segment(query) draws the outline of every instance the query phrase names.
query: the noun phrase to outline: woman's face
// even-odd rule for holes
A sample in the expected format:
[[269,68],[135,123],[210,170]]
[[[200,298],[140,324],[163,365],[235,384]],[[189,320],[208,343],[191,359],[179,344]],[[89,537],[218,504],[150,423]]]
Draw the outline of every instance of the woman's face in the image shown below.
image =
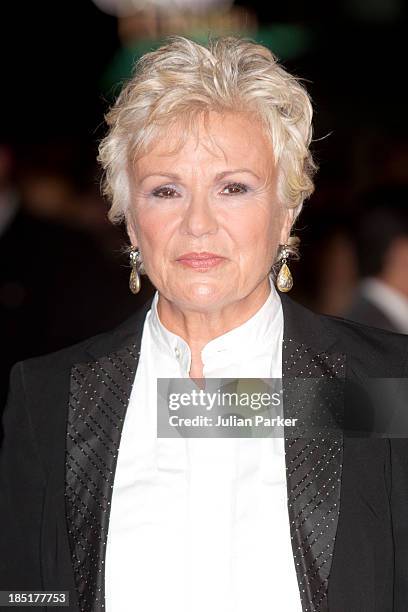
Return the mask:
[[[189,135],[182,148],[169,154],[178,144],[181,125],[166,133],[148,153],[135,162],[131,182],[132,202],[128,217],[128,231],[133,245],[139,247],[146,272],[153,284],[165,298],[182,308],[205,312],[213,311],[243,299],[264,282],[275,259],[278,244],[285,242],[290,230],[290,212],[279,204],[277,198],[277,172],[275,168],[272,148],[260,124],[242,113],[219,114],[211,111],[206,128],[201,116],[198,126],[198,138],[193,134]],[[219,258],[200,262],[182,255],[203,252],[215,254]]]

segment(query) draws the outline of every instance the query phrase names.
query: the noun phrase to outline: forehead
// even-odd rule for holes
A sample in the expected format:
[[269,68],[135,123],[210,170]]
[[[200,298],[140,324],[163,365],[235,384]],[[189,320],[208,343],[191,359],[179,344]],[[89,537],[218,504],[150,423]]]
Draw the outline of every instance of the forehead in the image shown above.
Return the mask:
[[232,166],[241,167],[244,160],[246,165],[258,173],[268,174],[274,166],[274,161],[272,145],[265,128],[257,118],[247,113],[230,112],[222,114],[211,110],[207,115],[201,114],[197,116],[194,123],[180,119],[167,128],[162,129],[145,154],[138,158],[133,166],[137,174],[142,173],[153,166],[162,169],[174,168],[174,164],[189,167],[199,164],[209,168],[223,166]]

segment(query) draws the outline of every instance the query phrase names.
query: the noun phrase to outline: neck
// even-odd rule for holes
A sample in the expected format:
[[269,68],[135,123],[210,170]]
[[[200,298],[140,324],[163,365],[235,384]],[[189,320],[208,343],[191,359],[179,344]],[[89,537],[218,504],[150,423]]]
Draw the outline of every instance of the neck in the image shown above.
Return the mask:
[[406,279],[406,275],[405,271],[399,270],[391,269],[385,271],[376,277],[383,282],[388,286],[396,291],[406,298],[408,298],[408,285]]
[[167,299],[160,293],[157,308],[159,317],[164,326],[172,332],[182,337],[188,344],[192,353],[192,367],[190,371],[190,376],[202,376],[201,351],[206,344],[213,339],[243,324],[257,312],[266,301],[270,293],[270,285],[269,278],[265,277],[250,294],[233,302],[223,305],[218,309],[206,312],[201,310],[179,308],[177,304]]

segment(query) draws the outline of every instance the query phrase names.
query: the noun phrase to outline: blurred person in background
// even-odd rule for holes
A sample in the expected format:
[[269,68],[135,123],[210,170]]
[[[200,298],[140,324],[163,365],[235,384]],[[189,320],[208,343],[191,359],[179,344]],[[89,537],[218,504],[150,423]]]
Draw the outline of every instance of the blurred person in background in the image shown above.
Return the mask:
[[361,279],[357,286],[351,303],[343,312],[344,316],[355,321],[368,325],[402,333],[408,334],[408,187],[402,186],[383,185],[367,193],[360,199],[361,207],[356,213],[354,231],[355,247]]
[[326,200],[332,203],[334,210],[327,210],[326,204],[314,211],[314,206],[318,198],[313,198],[313,203],[303,212],[302,227],[297,229],[302,235],[302,256],[293,267],[296,274],[297,280],[293,293],[296,299],[309,308],[318,312],[335,316],[341,316],[350,303],[357,280],[357,268],[353,242],[350,236],[350,220],[348,214],[337,212],[334,206],[335,199],[329,194]]
[[[0,147],[0,334],[1,341],[0,360],[0,414],[4,405],[11,367],[16,361],[53,350],[109,328],[131,312],[134,306],[129,299],[125,281],[126,267],[120,264],[119,251],[113,256],[102,248],[96,237],[96,232],[91,233],[85,211],[78,221],[79,196],[71,176],[60,169],[47,166],[46,160],[36,159],[22,164],[13,148],[5,144]],[[56,156],[58,149],[51,148],[49,155]],[[103,213],[105,207],[99,202]]]
[[[342,392],[347,383],[360,389],[366,377],[408,377],[407,337],[326,315],[316,314],[286,296],[293,283],[288,261],[298,255],[298,238],[291,232],[305,200],[313,192],[312,106],[307,92],[266,47],[236,36],[214,39],[206,46],[177,35],[142,57],[107,117],[108,133],[99,146],[99,159],[106,173],[105,191],[111,199],[110,221],[125,222],[129,240],[130,290],[139,295],[144,272],[156,289],[154,295],[117,327],[57,352],[16,363],[12,369],[9,399],[4,416],[4,441],[0,454],[0,589],[59,589],[69,591],[71,612],[125,612],[129,610],[185,612],[270,612],[359,612],[366,610],[405,612],[408,608],[408,456],[406,439],[363,439],[346,435],[337,419],[348,404]],[[329,435],[297,435],[287,426],[280,436],[159,437],[157,429],[157,378],[186,379],[186,384],[217,378],[284,378],[284,417],[298,415],[304,426],[309,409],[331,427]],[[313,378],[335,386],[336,394],[309,391]],[[77,273],[87,280],[93,271],[78,263]]]

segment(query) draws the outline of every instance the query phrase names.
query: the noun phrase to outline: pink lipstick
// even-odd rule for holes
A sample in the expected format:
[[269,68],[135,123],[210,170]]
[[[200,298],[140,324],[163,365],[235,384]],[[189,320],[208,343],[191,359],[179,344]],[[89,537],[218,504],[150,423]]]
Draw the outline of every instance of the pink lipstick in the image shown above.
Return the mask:
[[177,258],[177,261],[186,266],[192,268],[197,271],[205,271],[215,267],[224,261],[225,261],[225,258],[215,253],[209,252],[190,252],[184,254]]

